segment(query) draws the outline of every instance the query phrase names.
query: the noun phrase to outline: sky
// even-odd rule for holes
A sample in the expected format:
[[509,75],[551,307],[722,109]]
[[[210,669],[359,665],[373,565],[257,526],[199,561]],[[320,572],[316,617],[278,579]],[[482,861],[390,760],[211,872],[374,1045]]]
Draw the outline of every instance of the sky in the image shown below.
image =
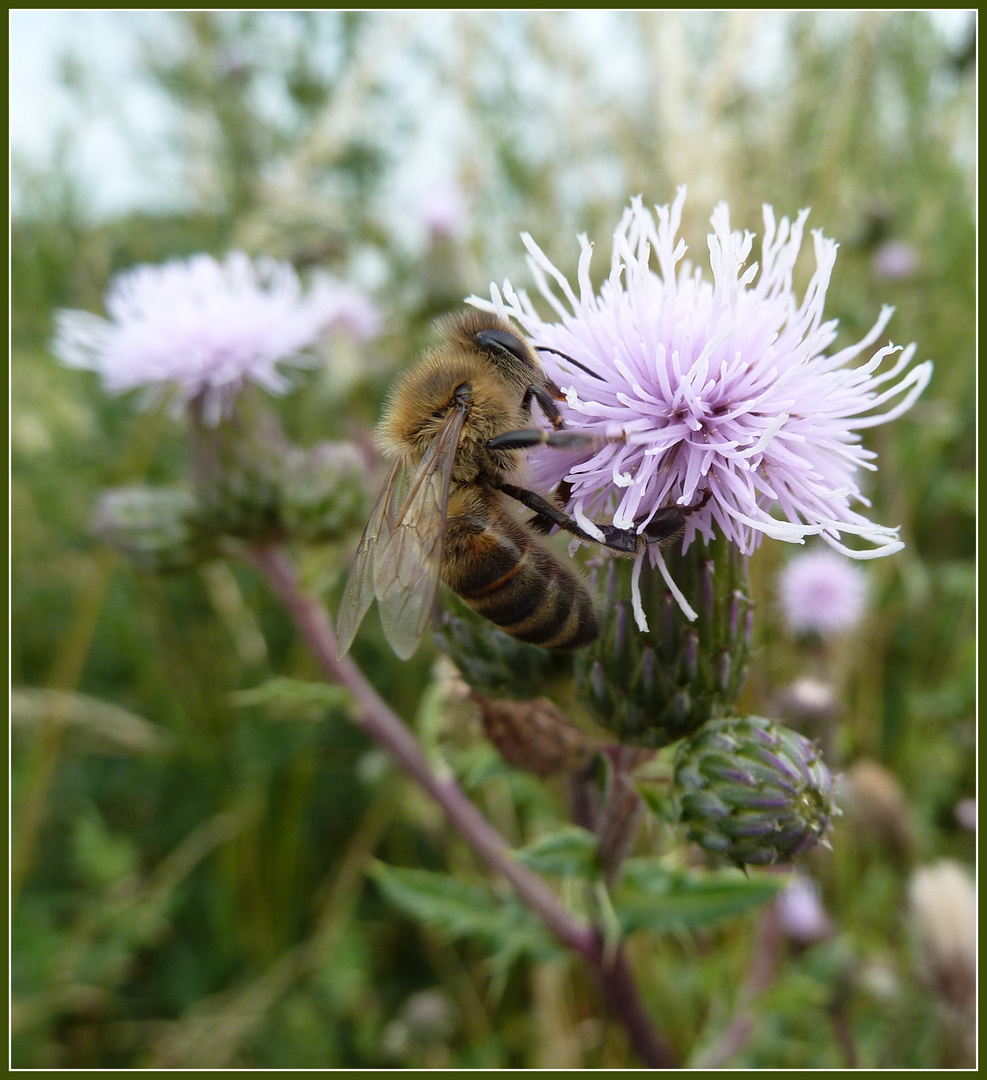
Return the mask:
[[[73,163],[83,179],[91,212],[100,216],[136,206],[168,205],[168,181],[175,179],[165,161],[153,172],[146,167],[149,148],[161,155],[162,140],[172,120],[166,98],[140,82],[137,75],[141,36],[165,32],[167,23],[160,11],[14,10],[9,13],[10,147],[14,172],[14,212],[21,198],[16,163],[23,160],[35,171],[50,167],[60,140],[71,134]],[[85,107],[60,76],[63,57],[72,52],[80,58],[82,77],[88,78],[93,89],[93,104]]]
[[[87,208],[94,217],[110,216],[131,209],[176,209],[186,186],[181,155],[175,148],[177,115],[167,96],[138,77],[141,51],[149,41],[159,45],[174,29],[168,12],[149,10],[12,10],[9,15],[10,65],[10,146],[13,171],[13,209],[16,214],[26,194],[23,177],[50,169],[61,145],[81,186]],[[945,33],[961,40],[968,24],[969,10],[958,9],[934,14]],[[595,45],[608,25],[605,14],[586,12],[579,15]],[[65,84],[65,55],[76,56],[75,77],[84,81],[90,93],[78,94]]]

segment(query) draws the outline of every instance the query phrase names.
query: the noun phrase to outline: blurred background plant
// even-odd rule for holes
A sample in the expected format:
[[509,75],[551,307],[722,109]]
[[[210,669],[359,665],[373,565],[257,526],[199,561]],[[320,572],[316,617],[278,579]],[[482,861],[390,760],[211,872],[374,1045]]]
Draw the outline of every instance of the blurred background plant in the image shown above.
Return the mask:
[[[364,447],[391,375],[425,343],[432,318],[500,280],[527,281],[518,234],[527,228],[571,279],[578,231],[605,245],[630,194],[665,204],[681,182],[690,185],[683,232],[700,262],[711,206],[727,199],[734,227],[759,229],[762,201],[789,215],[810,205],[810,223],[842,243],[826,307],[848,342],[860,339],[884,302],[897,306],[890,336],[936,361],[934,381],[904,421],[868,433],[881,465],[870,492],[877,520],[901,526],[904,552],[862,565],[867,599],[852,624],[825,630],[790,623],[781,589],[788,548],[768,543],[752,560],[756,642],[745,698],[822,744],[845,807],[828,851],[814,851],[802,868],[811,884],[790,900],[712,922],[643,923],[627,945],[646,1003],[677,1051],[694,1062],[756,1067],[934,1067],[972,1064],[972,936],[936,937],[935,920],[972,920],[963,874],[975,859],[974,510],[975,13],[14,12],[11,17],[13,178],[11,387],[13,1064],[22,1067],[620,1067],[634,1062],[622,1030],[608,1023],[580,965],[508,928],[482,936],[457,923],[451,899],[367,871],[374,865],[447,872],[480,886],[483,870],[435,809],[349,721],[344,698],[271,678],[317,679],[316,667],[259,577],[217,560],[188,573],[154,576],[96,542],[92,519],[103,489],[177,482],[187,462],[183,434],[160,408],[146,414],[101,392],[94,377],[60,367],[49,351],[56,308],[99,310],[111,275],[134,264],[236,248],[328,272],[375,297],[385,325],[372,344],[359,332],[337,336],[303,391],[274,402],[282,428],[300,445],[349,439]],[[565,790],[504,763],[429,648],[400,664],[370,619],[353,652],[378,689],[516,848],[534,843],[566,821]],[[61,120],[45,120],[15,61],[55,25],[73,42],[59,58]],[[302,572],[335,611],[359,528],[343,541],[304,549]],[[668,852],[667,825],[650,817],[642,850]],[[133,58],[127,77],[100,61],[100,49]],[[29,146],[17,134],[41,123],[49,140]]]

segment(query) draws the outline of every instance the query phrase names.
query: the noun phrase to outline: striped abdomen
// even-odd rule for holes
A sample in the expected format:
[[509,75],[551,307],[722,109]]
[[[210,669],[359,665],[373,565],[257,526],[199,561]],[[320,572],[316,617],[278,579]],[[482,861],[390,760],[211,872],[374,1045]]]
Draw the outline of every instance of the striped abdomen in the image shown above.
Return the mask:
[[479,614],[519,640],[548,648],[577,648],[591,643],[598,636],[597,624],[591,597],[583,581],[557,558],[539,538],[501,506],[495,493],[478,487],[460,489],[450,500],[446,528],[442,572],[443,581]]

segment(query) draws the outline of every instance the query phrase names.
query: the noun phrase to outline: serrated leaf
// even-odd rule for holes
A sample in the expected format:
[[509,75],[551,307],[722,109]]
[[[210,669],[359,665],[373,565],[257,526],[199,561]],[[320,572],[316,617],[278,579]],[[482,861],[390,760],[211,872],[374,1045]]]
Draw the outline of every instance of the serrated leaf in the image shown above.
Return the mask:
[[599,873],[597,857],[597,838],[592,832],[572,825],[548,835],[515,852],[517,859],[533,870],[555,876],[579,876],[589,879],[597,877]]
[[351,712],[353,708],[352,696],[343,688],[332,684],[280,677],[275,677],[251,689],[236,692],[230,696],[235,704],[242,707],[277,704],[287,704],[308,709],[314,706],[321,711],[330,710]]
[[500,902],[484,888],[467,884],[446,874],[414,869],[398,868],[375,862],[369,872],[386,897],[393,903],[416,918],[455,937],[478,937],[495,951],[510,958],[526,953],[543,960],[559,955],[561,948],[532,913],[514,898]]
[[670,869],[651,859],[629,859],[625,865],[621,883],[613,897],[613,904],[626,935],[640,929],[663,932],[704,927],[766,903],[785,885],[787,878],[779,874],[743,876],[739,871],[729,870],[695,873]]

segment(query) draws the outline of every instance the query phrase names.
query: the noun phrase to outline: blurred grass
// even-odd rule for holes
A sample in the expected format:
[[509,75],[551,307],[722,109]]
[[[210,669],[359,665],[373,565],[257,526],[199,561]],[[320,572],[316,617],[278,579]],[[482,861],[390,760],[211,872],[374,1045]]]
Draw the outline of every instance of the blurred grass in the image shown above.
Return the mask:
[[[579,230],[597,239],[602,276],[609,235],[629,195],[667,203],[679,182],[691,185],[684,232],[699,263],[712,203],[728,199],[734,226],[759,230],[762,201],[789,215],[811,205],[810,223],[842,243],[826,310],[841,319],[841,344],[860,338],[885,302],[897,306],[889,335],[937,362],[933,384],[909,415],[868,435],[880,458],[871,493],[877,521],[901,525],[905,551],[867,565],[873,603],[864,623],[838,648],[815,653],[786,637],[773,601],[776,573],[788,552],[767,545],[754,560],[760,654],[746,696],[760,712],[795,675],[822,671],[840,691],[839,718],[820,735],[837,770],[865,758],[885,764],[903,791],[913,835],[904,849],[849,818],[811,863],[840,936],[785,959],[774,987],[756,1004],[755,1034],[734,1064],[750,1067],[840,1067],[845,1064],[830,1018],[839,997],[862,1065],[902,1068],[956,1064],[906,930],[905,886],[911,867],[945,855],[972,864],[976,837],[958,825],[953,807],[975,793],[974,510],[974,74],[964,41],[947,42],[924,13],[596,13],[608,36],[584,32],[578,13],[175,13],[180,46],[164,55],[147,42],[148,74],[198,135],[187,147],[188,212],[93,221],[74,174],[71,140],[49,170],[14,174],[24,198],[12,228],[11,684],[28,692],[50,691],[46,715],[13,730],[13,1063],[19,1067],[539,1067],[621,1067],[634,1062],[578,967],[518,961],[499,985],[479,944],[449,941],[399,915],[363,877],[369,858],[476,878],[481,870],[435,812],[351,726],[341,705],[238,704],[234,695],[277,675],[316,679],[316,668],[255,575],[237,567],[155,580],[95,546],[88,527],[98,493],[112,484],[180,481],[186,455],[178,425],[102,395],[92,375],[62,369],[46,350],[56,307],[98,310],[110,275],[133,264],[242,245],[374,285],[388,323],[377,345],[334,355],[310,389],[276,403],[287,431],[300,441],[364,436],[392,374],[425,341],[429,319],[504,276],[527,283],[518,233],[526,228],[571,277]],[[682,1054],[714,1041],[729,1021],[750,957],[754,918],[739,918],[701,934],[632,938],[633,958],[651,1011]],[[472,204],[462,236],[430,245],[397,227],[410,214],[417,141],[427,126],[415,80],[460,117],[447,162]],[[565,818],[563,791],[519,776],[486,780],[474,792],[485,812],[519,845]],[[371,620],[353,651],[378,688],[410,723],[431,677],[429,650],[401,666]],[[87,699],[132,712],[162,734],[162,743],[113,748],[84,737]],[[336,610],[349,551],[304,552],[305,570]],[[918,261],[911,277],[880,279],[874,260],[888,240],[907,242]],[[443,752],[454,765],[476,737],[468,727],[446,732]],[[777,42],[778,72],[752,71],[767,37]],[[258,104],[273,83],[292,108],[275,116]],[[447,1019],[428,1027],[421,1000]],[[613,65],[626,65],[626,89],[611,77]],[[656,851],[668,842],[660,828],[648,834]]]

